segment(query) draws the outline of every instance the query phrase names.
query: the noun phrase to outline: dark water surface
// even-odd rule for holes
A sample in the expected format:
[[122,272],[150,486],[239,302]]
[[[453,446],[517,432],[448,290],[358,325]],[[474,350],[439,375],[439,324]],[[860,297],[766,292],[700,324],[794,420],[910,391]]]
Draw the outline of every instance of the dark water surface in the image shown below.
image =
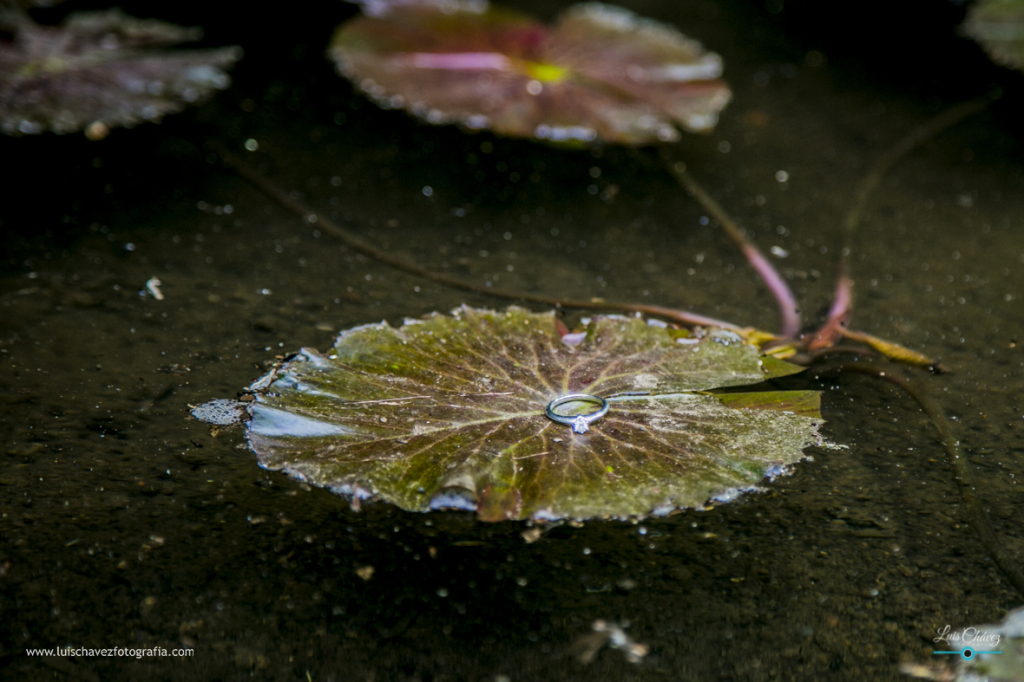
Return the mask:
[[[284,188],[373,242],[430,267],[507,287],[573,298],[597,296],[681,307],[764,329],[775,326],[774,303],[714,225],[702,226],[703,210],[674,184],[653,153],[616,149],[569,151],[424,125],[364,102],[319,56],[332,26],[352,11],[343,5],[296,5],[287,19],[208,17],[198,5],[168,7],[162,18],[208,26],[211,43],[241,43],[247,51],[232,89],[200,110],[92,143],[75,136],[0,140],[5,175],[0,232],[0,673],[4,679],[167,680],[896,680],[900,660],[930,660],[935,629],[991,622],[1022,601],[998,573],[969,524],[944,454],[918,408],[888,385],[861,377],[791,379],[787,385],[824,388],[828,436],[849,450],[819,452],[764,493],[728,506],[641,523],[597,522],[557,528],[529,545],[518,523],[482,524],[462,513],[409,514],[379,503],[354,513],[342,498],[259,469],[237,430],[216,435],[188,415],[190,405],[236,394],[278,357],[304,346],[327,348],[338,330],[468,304],[501,308],[506,302],[442,288],[358,256],[283,209],[209,157],[203,141],[213,137],[238,150],[251,137],[260,147],[245,157]],[[1008,92],[1003,101],[928,142],[895,167],[872,197],[855,244],[856,308],[853,326],[937,356],[953,371],[944,377],[913,373],[953,419],[1001,542],[1024,558],[1024,304],[1023,78],[987,65],[977,48],[955,37],[956,7],[923,1],[882,27],[867,18],[879,2],[848,18],[799,3],[777,14],[737,1],[629,4],[632,9],[676,24],[722,54],[736,95],[714,135],[684,139],[677,154],[766,250],[778,245],[789,256],[775,259],[814,320],[830,299],[843,214],[856,184],[874,160],[911,129],[952,104],[985,93],[997,80]],[[569,651],[597,617],[621,622],[652,651],[640,666],[607,649],[585,667]],[[191,647],[188,658],[27,658],[26,647]],[[141,291],[154,276],[162,282],[163,301]],[[558,8],[538,2],[529,8],[550,17]],[[850,30],[818,29],[829,18]]]

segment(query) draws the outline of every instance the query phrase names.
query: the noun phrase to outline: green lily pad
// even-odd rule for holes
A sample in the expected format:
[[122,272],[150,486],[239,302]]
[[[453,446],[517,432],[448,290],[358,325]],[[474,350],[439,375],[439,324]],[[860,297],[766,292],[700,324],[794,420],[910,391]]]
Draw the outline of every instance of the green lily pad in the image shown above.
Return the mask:
[[404,108],[434,124],[457,122],[471,129],[488,128],[501,135],[559,142],[590,142],[596,139],[627,145],[643,145],[679,139],[678,127],[691,131],[710,132],[732,94],[722,79],[722,59],[669,25],[642,18],[625,9],[599,3],[587,3],[570,7],[549,27],[527,15],[497,7],[480,0],[441,2],[418,0],[412,2],[363,0],[365,14],[340,25],[328,53],[340,71],[384,108]]
[[[449,507],[476,511],[481,520],[641,517],[733,498],[802,458],[805,446],[825,444],[817,429],[821,422],[814,390],[716,396],[705,393],[708,389],[753,384],[791,371],[794,366],[763,362],[757,349],[729,330],[702,330],[692,336],[640,318],[599,317],[586,324],[585,336],[562,340],[553,313],[533,313],[516,307],[500,312],[462,307],[449,316],[437,314],[395,328],[383,322],[344,331],[328,354],[306,349],[254,385],[246,436],[261,465],[359,500],[378,498],[415,512]],[[607,398],[611,410],[581,434],[544,416],[549,401],[574,392]]]

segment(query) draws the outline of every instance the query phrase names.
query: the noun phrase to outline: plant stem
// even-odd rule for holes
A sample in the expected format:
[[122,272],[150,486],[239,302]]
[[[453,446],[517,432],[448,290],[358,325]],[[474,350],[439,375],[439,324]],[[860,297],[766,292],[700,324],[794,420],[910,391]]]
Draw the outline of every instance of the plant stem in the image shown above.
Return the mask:
[[960,491],[970,523],[974,528],[982,544],[1006,579],[1020,595],[1024,597],[1024,574],[1021,570],[1019,561],[1015,561],[1003,548],[984,510],[971,474],[969,462],[960,449],[960,441],[955,438],[941,406],[918,386],[894,369],[863,362],[854,362],[826,367],[821,370],[835,369],[874,376],[893,383],[914,399],[926,414],[938,433]]
[[993,98],[987,97],[964,102],[944,111],[913,130],[878,158],[857,186],[852,203],[843,222],[842,248],[840,252],[839,272],[833,303],[827,320],[807,345],[808,350],[820,349],[835,343],[842,335],[851,315],[853,300],[853,282],[850,264],[853,235],[858,225],[870,194],[875,190],[886,173],[899,161],[924,142],[966,118],[983,110],[990,104]]
[[719,223],[727,235],[741,251],[751,266],[758,274],[776,299],[781,319],[780,337],[795,339],[799,333],[801,324],[799,306],[792,292],[779,273],[763,254],[746,236],[743,231],[724,209],[703,188],[686,170],[685,163],[673,161],[669,147],[661,146],[660,153],[665,165],[676,179]]
[[381,262],[408,273],[444,285],[488,296],[524,301],[565,308],[636,312],[657,316],[688,326],[706,326],[742,331],[742,327],[720,320],[685,311],[656,305],[612,302],[595,299],[588,301],[570,300],[530,293],[508,291],[474,283],[460,278],[430,270],[400,256],[394,255],[375,246],[354,233],[343,228],[285,192],[215,140],[209,140],[207,144],[222,160],[225,165],[231,168],[258,189],[309,223],[314,224],[323,232],[331,235],[351,248]]

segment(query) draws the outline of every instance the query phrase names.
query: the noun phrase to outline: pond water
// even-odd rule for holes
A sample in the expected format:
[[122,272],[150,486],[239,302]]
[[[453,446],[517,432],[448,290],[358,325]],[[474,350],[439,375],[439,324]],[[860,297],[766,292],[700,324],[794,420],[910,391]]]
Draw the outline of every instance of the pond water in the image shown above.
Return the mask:
[[[381,247],[446,272],[540,294],[658,303],[767,329],[776,326],[774,303],[739,256],[647,150],[563,150],[427,125],[367,103],[320,56],[332,27],[353,11],[342,5],[310,5],[285,18],[209,16],[188,3],[159,16],[181,23],[207,25],[209,43],[245,46],[234,87],[201,109],[93,143],[76,136],[0,139],[5,175],[0,235],[0,672],[5,679],[558,680],[896,680],[900,661],[931,661],[936,629],[993,622],[1021,602],[976,539],[940,444],[917,406],[887,384],[859,376],[794,377],[780,386],[823,388],[827,435],[850,449],[818,452],[762,494],[709,510],[634,523],[598,522],[558,527],[527,544],[521,523],[484,524],[463,513],[410,514],[380,503],[353,512],[343,498],[258,468],[239,430],[212,431],[189,416],[190,405],[233,396],[278,358],[305,346],[325,349],[338,331],[363,323],[448,310],[462,303],[501,308],[507,301],[446,289],[356,255],[222,167],[203,144],[213,138],[237,150],[282,188]],[[862,7],[850,18],[808,4],[634,2],[630,9],[673,23],[723,55],[735,96],[715,133],[680,142],[678,157],[774,257],[813,321],[830,299],[842,221],[854,188],[873,161],[906,133],[945,108],[1002,84],[1008,97],[921,146],[887,175],[870,201],[854,245],[856,307],[852,326],[936,356],[952,370],[947,375],[912,374],[951,415],[993,525],[1011,554],[1024,558],[1024,338],[1024,213],[1023,78],[988,65],[976,47],[955,37],[957,7],[922,1],[880,28]],[[607,648],[585,666],[572,649],[597,618],[618,622],[651,652],[639,665]],[[188,658],[27,657],[24,649],[56,646],[191,649]],[[549,17],[559,8],[537,2],[523,7]],[[825,19],[846,22],[845,30],[818,31]],[[145,291],[158,278],[162,301]]]

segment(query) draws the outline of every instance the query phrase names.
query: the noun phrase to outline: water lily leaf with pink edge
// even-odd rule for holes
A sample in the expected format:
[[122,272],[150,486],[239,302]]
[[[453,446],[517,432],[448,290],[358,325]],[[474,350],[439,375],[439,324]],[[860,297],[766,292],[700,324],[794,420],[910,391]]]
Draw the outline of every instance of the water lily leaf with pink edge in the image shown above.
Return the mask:
[[993,61],[1009,67],[1024,71],[1024,0],[981,0],[972,5],[963,26],[963,31],[982,45]]
[[[437,314],[395,328],[384,323],[361,326],[342,333],[329,353],[305,349],[259,383],[246,428],[248,440],[261,465],[358,500],[378,498],[412,511],[452,508],[475,511],[481,520],[536,519],[636,518],[733,498],[802,459],[805,446],[825,444],[817,429],[822,421],[816,391],[787,391],[709,395],[708,389],[753,384],[794,371],[779,360],[766,367],[757,349],[729,330],[705,330],[690,336],[638,318],[598,317],[586,324],[583,342],[566,345],[552,313],[533,313],[516,307],[500,312],[463,307],[449,316]],[[611,409],[581,434],[544,414],[551,400],[574,392],[606,398]],[[572,415],[593,411],[594,404],[580,403],[559,412]]]
[[[60,27],[39,26],[23,15],[13,25],[13,40],[0,43],[0,132],[17,135],[46,132],[65,133],[83,130],[93,139],[102,138],[110,128],[160,120],[165,115],[202,100],[231,83],[226,71],[241,57],[240,47],[173,51],[152,49],[199,39],[202,31],[153,20],[138,20],[116,10],[73,14]],[[7,14],[8,23],[17,15]]]
[[624,9],[596,3],[571,6],[550,28],[526,15],[476,2],[408,2],[389,10],[388,2],[376,3],[373,16],[359,16],[338,27],[329,51],[339,70],[384,108],[404,108],[434,124],[459,123],[474,130],[488,128],[501,135],[544,139],[557,142],[602,140],[634,146],[679,139],[678,128],[706,132],[716,125],[719,112],[731,98],[728,86],[721,80],[722,60],[669,25],[641,18]]

